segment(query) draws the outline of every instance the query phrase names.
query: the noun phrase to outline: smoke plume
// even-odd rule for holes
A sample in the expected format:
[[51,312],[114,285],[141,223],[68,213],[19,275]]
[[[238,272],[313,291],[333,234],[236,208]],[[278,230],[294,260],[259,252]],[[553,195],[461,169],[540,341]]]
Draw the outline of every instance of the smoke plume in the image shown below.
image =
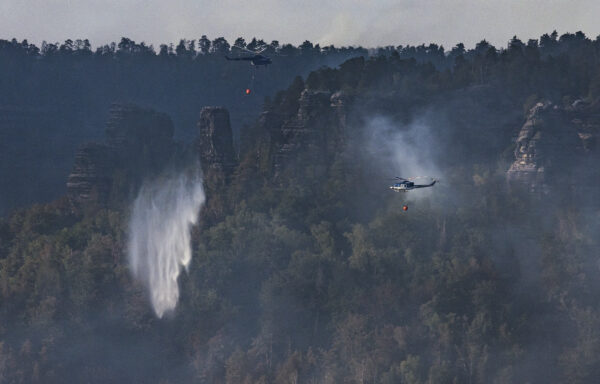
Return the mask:
[[[409,124],[400,124],[387,117],[377,116],[366,120],[365,132],[367,136],[366,147],[371,163],[377,164],[378,168],[385,170],[388,178],[399,176],[406,178],[417,177],[415,181],[419,184],[430,183],[433,178],[438,178],[441,172],[436,164],[437,157],[436,150],[439,146],[432,133],[431,122],[424,118],[415,120]],[[413,199],[431,195],[431,190],[423,189],[415,193],[411,193],[403,197]]]
[[191,250],[190,227],[197,222],[199,210],[205,200],[201,177],[196,175],[181,174],[175,177],[158,179],[143,186],[134,202],[129,227],[128,256],[133,275],[148,287],[154,311],[159,318],[166,312],[174,309],[180,296],[177,280],[182,268],[187,268],[191,260]]

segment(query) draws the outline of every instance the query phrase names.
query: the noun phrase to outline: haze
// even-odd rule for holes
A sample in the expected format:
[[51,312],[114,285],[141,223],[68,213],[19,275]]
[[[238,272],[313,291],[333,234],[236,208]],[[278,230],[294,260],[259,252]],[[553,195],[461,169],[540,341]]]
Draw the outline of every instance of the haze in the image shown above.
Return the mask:
[[500,47],[506,46],[506,42],[515,34],[523,40],[538,37],[555,29],[560,33],[582,31],[592,38],[600,34],[600,26],[595,18],[600,12],[600,2],[593,0],[509,0],[505,1],[475,0],[446,1],[442,0],[380,0],[376,2],[356,0],[342,0],[327,2],[312,0],[297,2],[270,0],[243,1],[237,0],[181,0],[169,2],[154,0],[109,0],[105,1],[33,0],[3,0],[0,4],[0,37],[23,39],[38,44],[45,40],[52,42],[61,42],[68,38],[87,38],[96,46],[118,40],[123,36],[156,45],[168,42],[177,42],[180,38],[195,39],[204,34],[212,38],[223,36],[230,40],[240,36],[247,38],[256,37],[269,41],[276,39],[282,42],[297,44],[307,39],[320,44],[375,46],[426,43],[435,42],[449,48],[461,41],[470,47],[483,38]]

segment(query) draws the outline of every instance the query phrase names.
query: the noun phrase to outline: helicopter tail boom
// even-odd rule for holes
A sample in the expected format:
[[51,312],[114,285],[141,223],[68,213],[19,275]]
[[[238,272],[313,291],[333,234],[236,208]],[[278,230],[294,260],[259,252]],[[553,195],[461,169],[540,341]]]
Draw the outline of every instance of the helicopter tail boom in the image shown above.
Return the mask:
[[251,58],[245,58],[247,57],[239,58],[232,58],[228,56],[225,56],[226,60],[233,61],[248,61],[253,59]]
[[424,188],[434,186],[437,181],[438,180],[434,180],[429,184],[419,185],[415,185],[414,188]]

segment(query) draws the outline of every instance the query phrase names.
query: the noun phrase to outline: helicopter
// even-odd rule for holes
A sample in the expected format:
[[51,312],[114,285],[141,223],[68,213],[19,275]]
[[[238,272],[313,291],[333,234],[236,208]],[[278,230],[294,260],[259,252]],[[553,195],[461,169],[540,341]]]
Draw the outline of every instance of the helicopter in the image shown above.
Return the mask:
[[253,51],[240,47],[235,47],[242,50],[252,55],[253,56],[240,57],[236,58],[232,58],[228,56],[225,56],[226,59],[230,61],[250,61],[250,64],[254,66],[259,66],[264,65],[265,67],[270,64],[272,64],[272,60],[268,57],[261,54],[268,48],[265,47],[258,51]]
[[430,187],[434,186],[437,180],[432,178],[432,182],[429,184],[416,184],[411,180],[414,180],[423,177],[414,177],[410,178],[394,177],[400,181],[395,183],[389,188],[396,192],[407,192],[413,189],[424,188]]

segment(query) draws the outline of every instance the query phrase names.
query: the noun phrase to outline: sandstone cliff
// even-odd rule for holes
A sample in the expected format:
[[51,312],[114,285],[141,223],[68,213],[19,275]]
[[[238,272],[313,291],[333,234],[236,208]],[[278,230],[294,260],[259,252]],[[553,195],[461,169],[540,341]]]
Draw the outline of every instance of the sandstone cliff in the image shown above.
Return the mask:
[[223,107],[204,107],[201,111],[198,123],[198,135],[195,146],[203,173],[203,182],[207,199],[200,221],[210,221],[222,214],[226,203],[227,188],[237,164],[237,156],[233,144],[233,137],[230,122],[229,112]]
[[347,107],[349,100],[343,93],[339,92],[332,94],[328,92],[313,91],[304,89],[300,94],[297,110],[291,115],[283,116],[271,110],[266,110],[260,117],[258,123],[259,129],[268,133],[270,144],[271,166],[276,180],[281,176],[288,166],[300,160],[299,156],[303,158],[308,157],[311,161],[305,164],[316,165],[320,164],[336,153],[343,144],[347,120]]
[[111,108],[106,131],[106,144],[92,143],[82,146],[77,153],[73,167],[67,183],[67,194],[73,201],[82,202],[93,201],[104,204],[111,198],[111,193],[124,194],[141,182],[144,175],[159,171],[165,166],[173,154],[175,147],[173,139],[173,124],[168,116],[150,109],[146,109],[130,104],[114,104]]
[[580,102],[568,107],[561,107],[547,101],[538,103],[529,110],[525,121],[518,134],[514,155],[515,159],[507,173],[507,177],[510,182],[526,186],[530,191],[547,192],[549,188],[559,189],[565,191],[572,191],[576,185],[579,189],[584,188],[594,182],[594,173],[585,165],[598,155],[596,147],[597,138],[600,131],[600,113],[592,106],[581,106]]
[[233,138],[229,115],[228,111],[224,108],[220,107],[204,107],[201,111],[198,123],[198,135],[197,144],[200,160],[205,177],[210,177],[215,176],[223,179],[223,181],[230,177],[236,165],[236,154],[233,145]]
[[107,201],[111,187],[111,178],[115,167],[114,158],[111,154],[110,148],[107,145],[98,143],[89,143],[82,146],[76,154],[72,171],[69,176],[67,184],[67,192],[69,197],[74,200],[83,201],[95,200],[100,201]]
[[[68,195],[73,202],[94,202],[102,204],[117,200],[130,198],[146,177],[159,173],[171,164],[179,154],[173,138],[173,125],[170,118],[165,114],[130,104],[114,104],[111,109],[106,131],[106,143],[90,143],[83,146],[77,152],[72,170],[67,183]],[[205,185],[208,195],[214,197],[222,192],[233,173],[237,163],[228,111],[220,107],[206,107],[201,110],[198,126],[198,136],[195,147],[204,175]]]

